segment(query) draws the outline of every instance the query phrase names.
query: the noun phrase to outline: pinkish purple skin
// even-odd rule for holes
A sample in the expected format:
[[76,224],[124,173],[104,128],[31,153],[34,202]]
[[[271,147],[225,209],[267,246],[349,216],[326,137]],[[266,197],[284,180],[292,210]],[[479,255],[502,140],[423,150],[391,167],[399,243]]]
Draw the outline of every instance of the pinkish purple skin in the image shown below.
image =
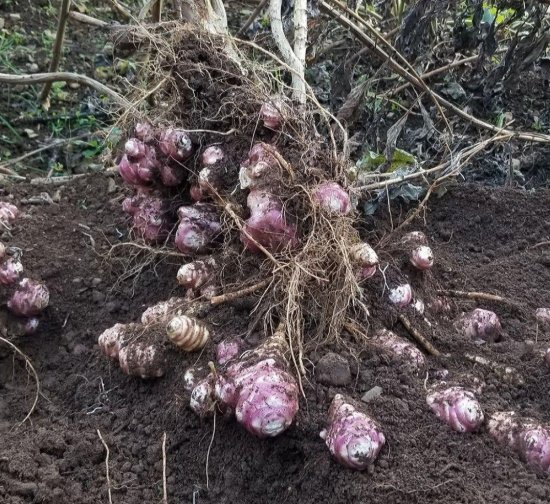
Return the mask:
[[296,225],[286,222],[282,203],[273,195],[264,191],[254,189],[248,194],[247,205],[251,212],[251,217],[245,221],[245,225],[241,234],[241,240],[247,249],[254,251],[260,250],[257,244],[259,244],[271,251],[279,251],[285,248],[296,246],[298,242]]
[[282,103],[278,100],[274,100],[272,103],[268,102],[264,103],[261,108],[260,112],[260,116],[262,120],[265,127],[274,130],[278,130],[280,127],[282,122],[282,118],[280,110]]
[[23,272],[23,267],[22,263],[18,260],[13,258],[9,258],[0,265],[0,284],[5,285],[11,285],[17,282]]
[[8,202],[0,202],[0,223],[7,225],[12,224],[16,219],[19,215],[19,211],[16,206]]
[[447,298],[441,297],[437,297],[428,304],[429,309],[433,311],[435,313],[443,313],[448,312],[452,309],[451,308],[450,304]]
[[410,261],[414,267],[420,270],[425,270],[430,269],[433,265],[434,259],[432,250],[428,247],[423,245],[414,249],[411,253]]
[[333,457],[341,464],[352,469],[363,470],[374,462],[385,443],[385,437],[377,423],[365,414],[356,410],[354,406],[345,402],[341,395],[337,394],[333,400],[329,412],[329,420],[327,429],[322,431],[320,435],[325,441]]
[[135,137],[143,142],[149,142],[154,140],[154,129],[149,123],[145,122],[136,123],[134,130]]
[[200,202],[206,198],[206,195],[202,189],[199,185],[193,185],[190,189],[189,191],[191,199],[196,202]]
[[175,238],[175,243],[177,247],[182,253],[191,254],[206,251],[220,233],[221,227],[218,214],[213,206],[203,203],[196,203],[191,206],[183,206],[178,209],[178,215],[180,219]]
[[428,241],[426,236],[423,232],[419,231],[413,231],[404,235],[401,240],[402,244],[423,245],[427,245]]
[[312,194],[313,199],[328,213],[334,215],[346,215],[350,213],[351,209],[350,199],[348,194],[337,182],[325,182],[325,183],[318,185],[314,190]]
[[454,430],[458,432],[475,432],[480,428],[484,420],[484,415],[482,409],[473,392],[460,387],[451,387],[443,390],[434,391],[427,396],[426,401],[437,417],[446,423]]
[[358,275],[357,273],[358,280],[365,280],[372,277],[376,274],[377,270],[377,265],[372,265],[374,266],[365,266],[360,269]]
[[139,236],[145,241],[149,243],[156,243],[163,240],[167,237],[170,230],[170,225],[166,209],[166,204],[164,200],[149,196],[137,197],[137,201],[132,202],[125,205],[129,212],[133,217],[133,222],[134,228]]
[[28,335],[34,334],[37,330],[39,325],[39,321],[37,318],[33,317],[28,319],[27,319],[23,327],[24,333]]
[[390,290],[389,297],[390,301],[398,307],[403,308],[407,306],[411,303],[413,298],[412,294],[412,290],[409,284],[402,284],[395,288]]
[[17,315],[27,317],[35,316],[44,310],[49,304],[49,292],[46,286],[42,283],[24,277],[19,284],[19,286],[8,301],[7,304],[8,309]]
[[550,426],[542,425],[531,419],[518,417],[514,412],[498,412],[491,415],[488,420],[487,425],[489,433],[495,440],[501,444],[505,444],[518,453],[521,459],[533,467],[547,474],[550,474]]
[[211,146],[207,147],[201,156],[201,162],[203,166],[211,166],[216,164],[224,159],[225,154],[222,148],[218,146]]
[[239,177],[241,182],[241,188],[252,187],[256,186],[261,179],[268,178],[270,173],[277,165],[277,160],[266,148],[262,143],[256,143],[251,149],[247,159],[241,164]]
[[417,347],[388,330],[382,330],[377,332],[372,340],[374,344],[389,352],[393,356],[405,362],[417,370],[425,367],[426,363],[425,357]]
[[125,154],[118,165],[119,173],[125,182],[131,185],[138,186],[146,186],[152,183],[158,171],[158,164],[153,155],[147,157],[143,157],[136,160],[132,161]]
[[223,365],[237,357],[239,355],[241,348],[241,344],[238,340],[234,339],[226,340],[219,343],[216,348],[216,359],[219,365]]
[[502,331],[500,322],[496,314],[491,311],[477,308],[472,311],[464,315],[459,322],[462,327],[463,334],[470,339],[480,341],[492,343],[500,340]]
[[137,160],[141,159],[145,157],[149,150],[145,144],[140,140],[136,138],[131,138],[126,141],[124,149],[126,156],[131,160]]
[[189,158],[193,152],[192,142],[189,136],[185,131],[171,128],[169,128],[161,133],[159,140],[159,148],[165,155],[177,161],[183,161]]
[[186,177],[186,172],[182,167],[170,165],[161,165],[159,169],[159,173],[162,184],[167,187],[173,187],[181,185],[185,181]]
[[298,410],[298,389],[295,379],[287,372],[279,367],[274,359],[264,359],[252,365],[248,365],[242,362],[238,362],[230,366],[225,373],[219,375],[216,383],[215,390],[216,395],[225,408],[234,409],[236,418],[250,433],[260,438],[273,437],[281,433],[291,425]]

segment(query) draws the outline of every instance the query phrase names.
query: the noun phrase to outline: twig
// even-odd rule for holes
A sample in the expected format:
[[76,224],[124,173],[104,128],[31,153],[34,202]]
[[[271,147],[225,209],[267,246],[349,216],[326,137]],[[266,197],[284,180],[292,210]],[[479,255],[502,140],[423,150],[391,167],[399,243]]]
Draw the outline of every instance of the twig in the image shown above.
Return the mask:
[[206,485],[207,491],[209,488],[209,460],[210,454],[214,439],[216,431],[216,411],[214,408],[213,425],[213,430],[209,446],[207,451],[206,460],[205,470],[206,474]]
[[36,393],[35,398],[31,407],[29,411],[23,420],[18,424],[21,425],[27,421],[30,417],[34,411],[38,402],[40,390],[40,383],[38,375],[28,356],[24,353],[15,345],[12,342],[1,336],[0,335],[0,340],[9,346],[25,360],[26,364],[30,369],[34,377],[36,385]]
[[267,286],[271,283],[272,279],[266,279],[253,285],[239,290],[212,297],[209,302],[213,305],[216,305],[228,302],[244,297],[257,291]]
[[240,36],[244,34],[251,24],[255,21],[259,14],[262,9],[267,5],[269,0],[262,0],[247,19],[243,25],[238,31],[236,35]]
[[132,17],[131,13],[116,0],[108,0],[109,2],[118,13],[125,19],[129,21],[133,18]]
[[434,347],[432,343],[427,340],[412,324],[408,318],[405,315],[401,314],[398,317],[400,321],[407,330],[411,335],[430,355],[435,356],[441,356],[441,352]]
[[102,443],[105,448],[106,452],[105,464],[106,468],[106,478],[107,484],[108,498],[109,504],[112,504],[111,485],[110,475],[109,470],[109,457],[110,453],[109,448],[104,439],[99,429],[97,429],[97,433]]
[[56,177],[44,178],[37,178],[31,179],[30,184],[33,185],[52,185],[56,186],[58,185],[62,185],[77,179],[82,178],[87,176],[87,174],[76,174],[72,175],[68,175]]
[[[63,42],[71,3],[71,0],[62,0],[59,12],[57,32],[53,48],[52,59],[50,63],[49,70],[50,74],[56,72],[59,66],[62,53]],[[48,101],[48,97],[53,81],[45,81],[45,84],[40,95],[40,101],[47,109],[49,106]]]
[[[87,131],[86,133],[70,138],[56,141],[50,144],[36,149],[32,151],[26,153],[16,158],[9,159],[2,163],[0,163],[0,170],[2,170],[9,165],[17,163],[29,157],[31,157],[44,151],[48,150],[68,144],[76,140],[90,136],[92,133]],[[17,174],[14,171],[13,174]]]
[[[357,25],[323,1],[320,4],[324,11],[329,14],[344,27],[351,31],[374,53],[385,62],[397,73],[402,77],[415,86],[425,90],[420,80],[413,75],[396,61],[387,53]],[[450,110],[457,115],[479,127],[485,129],[498,133],[506,134],[512,137],[523,140],[550,143],[550,135],[534,132],[524,132],[505,129],[500,128],[475,117],[467,113],[435,92],[431,91],[431,95],[437,100],[439,104]]]
[[70,72],[52,72],[50,73],[43,73],[15,75],[0,73],[0,83],[28,85],[38,83],[49,83],[61,81],[68,82],[76,82],[85,85],[109,96],[117,103],[125,108],[131,106],[130,102],[119,94],[103,84],[87,76]]
[[550,245],[550,241],[542,241],[544,242],[540,242],[528,248],[532,249],[536,249],[542,247],[548,246]]
[[462,291],[456,290],[438,290],[437,293],[445,296],[462,298],[476,300],[483,300],[502,303],[512,306],[516,308],[521,308],[520,304],[514,301],[510,300],[498,295],[488,293],[471,291],[473,292]]
[[167,488],[166,465],[166,432],[164,432],[163,435],[162,445],[163,465],[163,504],[168,504]]
[[471,362],[482,365],[490,369],[500,378],[505,382],[514,385],[523,385],[525,381],[521,374],[514,368],[503,365],[480,356],[466,353],[464,357]]
[[68,14],[69,17],[74,20],[79,22],[93,26],[102,28],[109,27],[110,23],[85,14],[74,11],[70,11]]

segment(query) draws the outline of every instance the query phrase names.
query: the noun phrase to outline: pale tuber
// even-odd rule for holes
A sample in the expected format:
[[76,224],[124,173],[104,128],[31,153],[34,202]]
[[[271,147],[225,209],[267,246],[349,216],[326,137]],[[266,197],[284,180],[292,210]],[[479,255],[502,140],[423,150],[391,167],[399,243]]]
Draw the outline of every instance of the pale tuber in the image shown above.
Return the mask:
[[[256,143],[249,152],[248,158],[241,164],[239,175],[241,189],[256,187],[259,183],[270,180],[274,177],[278,166],[278,162],[271,152],[261,143]],[[274,146],[269,148],[276,150]]]
[[137,340],[128,343],[120,348],[118,356],[120,367],[123,372],[131,376],[137,376],[144,379],[162,377],[166,370],[166,360],[164,350],[160,342],[154,342],[143,340]]
[[254,251],[260,250],[258,244],[271,251],[280,251],[286,248],[292,248],[298,243],[297,234],[297,229],[294,224],[287,222],[282,202],[275,196],[268,192],[257,189],[250,190],[247,200],[247,205],[250,210],[251,216],[246,221],[241,233],[241,240],[247,249]]
[[209,330],[203,323],[194,318],[182,314],[172,318],[168,324],[166,330],[168,338],[171,342],[183,350],[189,352],[200,349],[205,346],[209,338]]
[[385,437],[377,423],[364,413],[360,412],[351,404],[345,401],[341,395],[337,394],[332,401],[329,411],[327,428],[320,433],[321,438],[324,439],[332,455],[338,462],[347,467],[358,470],[364,470],[375,461],[385,442]]
[[390,290],[389,295],[390,302],[400,308],[406,307],[412,302],[413,298],[412,290],[410,284],[402,284]]
[[166,239],[170,231],[170,225],[168,207],[166,201],[152,196],[143,195],[139,195],[132,198],[126,198],[122,204],[123,211],[132,215],[134,228],[137,234],[145,241],[149,243],[156,243]]
[[18,287],[6,304],[8,309],[19,316],[29,317],[37,315],[45,309],[49,303],[49,292],[45,284],[24,277],[20,282]]
[[118,323],[102,332],[98,339],[98,344],[102,352],[108,357],[115,360],[118,360],[119,353],[124,341],[127,328],[125,324]]
[[348,193],[336,182],[325,182],[315,187],[312,193],[313,200],[327,213],[333,215],[348,215],[351,211],[351,205]]
[[386,329],[384,329],[377,332],[371,340],[373,344],[389,354],[392,357],[399,360],[416,370],[418,370],[425,367],[426,363],[425,357],[419,349],[407,340],[398,336],[394,333]]
[[550,308],[538,308],[535,314],[537,322],[541,324],[544,327],[550,328]]
[[496,314],[491,311],[477,308],[472,311],[463,315],[459,320],[457,324],[458,327],[466,337],[478,342],[485,342],[492,343],[500,340],[502,332],[501,324]]
[[379,262],[379,258],[373,248],[367,243],[360,243],[353,246],[349,249],[349,254],[352,261],[357,264],[358,268],[357,276],[359,280],[364,280],[373,276],[377,270]]
[[221,225],[219,219],[219,215],[214,206],[204,203],[196,203],[191,206],[183,206],[178,209],[178,214],[180,221],[176,232],[175,243],[178,249],[183,253],[190,254],[204,251],[210,246],[221,231]]
[[547,474],[550,474],[550,426],[543,425],[530,418],[521,418],[514,412],[496,412],[489,416],[487,423],[487,428],[491,436],[499,443],[508,446],[518,454],[523,461],[530,465]]
[[425,270],[429,269],[433,266],[434,260],[433,252],[429,246],[422,245],[412,250],[410,256],[410,261],[412,265],[416,268],[420,270]]
[[190,399],[190,407],[199,417],[203,417],[211,415],[214,412],[216,404],[214,398],[214,387],[215,377],[211,372],[209,375],[196,383],[192,389]]
[[445,422],[454,430],[458,432],[474,432],[478,430],[484,421],[484,415],[481,407],[473,392],[458,386],[454,386],[440,390],[435,390],[427,395],[426,402],[439,419]]
[[211,280],[214,271],[216,267],[216,263],[214,259],[210,258],[207,260],[198,260],[182,265],[177,272],[177,280],[179,284],[186,288],[195,290],[204,286]]
[[165,324],[187,303],[183,298],[173,297],[165,301],[160,302],[147,308],[143,313],[141,317],[141,322],[143,325],[158,324]]
[[16,206],[8,202],[0,202],[0,224],[5,226],[9,226],[14,222],[19,215],[19,211]]

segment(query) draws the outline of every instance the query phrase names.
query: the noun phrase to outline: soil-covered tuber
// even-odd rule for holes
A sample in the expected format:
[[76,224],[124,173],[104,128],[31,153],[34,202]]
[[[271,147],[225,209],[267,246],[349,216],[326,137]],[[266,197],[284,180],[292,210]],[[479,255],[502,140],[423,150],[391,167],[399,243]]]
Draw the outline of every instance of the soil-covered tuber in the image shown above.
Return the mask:
[[386,329],[384,329],[377,332],[371,341],[376,346],[380,348],[394,358],[402,362],[413,369],[418,370],[425,367],[426,363],[425,357],[417,347],[405,339]]
[[0,284],[5,285],[10,285],[14,284],[18,281],[22,274],[24,269],[22,263],[18,259],[14,258],[9,258],[0,265]]
[[19,316],[29,317],[37,315],[45,309],[49,303],[49,291],[45,284],[28,278],[24,278],[20,282],[18,287],[7,302],[8,309]]
[[239,354],[241,350],[242,345],[240,341],[236,339],[229,339],[221,342],[217,345],[216,350],[216,359],[219,365],[223,365],[232,360],[236,358]]
[[166,371],[166,355],[161,343],[157,341],[141,340],[138,340],[129,342],[120,348],[118,356],[120,368],[126,374],[143,378],[143,379],[156,378],[163,376]]
[[490,435],[499,443],[508,446],[517,453],[524,462],[547,474],[550,474],[550,426],[543,425],[532,419],[519,417],[515,412],[495,412],[488,417],[487,426]]
[[[249,152],[248,158],[241,164],[239,175],[240,185],[242,189],[256,187],[261,184],[267,183],[277,176],[278,162],[271,152],[261,143],[256,143]],[[270,148],[275,150],[275,146]]]
[[118,360],[120,350],[124,342],[126,331],[126,324],[116,323],[115,325],[107,329],[102,333],[100,335],[98,339],[98,344],[102,352],[108,357],[115,360]]
[[326,213],[333,215],[348,215],[351,211],[351,202],[348,194],[337,182],[325,182],[315,187],[312,194],[313,199]]
[[168,157],[177,161],[183,161],[189,158],[193,152],[193,147],[191,139],[185,131],[177,129],[169,128],[160,134],[159,141],[159,148]]
[[126,198],[122,204],[123,211],[132,216],[133,224],[135,231],[143,240],[149,243],[157,243],[166,239],[170,231],[170,222],[168,208],[168,203],[164,200],[153,196],[143,195],[138,195],[131,198]]
[[390,302],[400,308],[404,308],[408,306],[412,302],[413,298],[412,289],[409,284],[402,284],[390,290],[389,295]]
[[199,289],[207,284],[212,278],[216,265],[216,261],[212,258],[205,260],[198,260],[182,265],[177,272],[177,280],[179,284],[188,289]]
[[173,316],[177,314],[178,310],[185,306],[186,302],[183,298],[173,297],[165,301],[160,302],[147,308],[143,313],[141,317],[141,322],[143,325],[156,324],[166,324]]
[[456,386],[430,392],[427,396],[426,402],[435,414],[439,418],[446,423],[454,430],[460,432],[475,432],[480,428],[484,420],[484,415],[480,404],[472,391]]
[[477,308],[472,311],[463,315],[457,323],[458,327],[466,337],[475,341],[490,343],[501,340],[502,330],[501,325],[497,315],[493,311]]
[[9,226],[16,220],[19,215],[19,209],[14,205],[8,202],[0,202],[0,224],[5,226]]
[[221,231],[221,226],[218,214],[214,206],[204,203],[199,202],[191,206],[183,206],[178,209],[178,216],[180,220],[177,230],[175,239],[175,243],[177,247],[182,253],[189,254],[204,252],[214,241]]
[[275,130],[279,130],[282,124],[282,118],[281,111],[283,103],[280,99],[275,98],[268,102],[264,102],[260,110],[260,116],[262,120],[265,127],[269,129]]
[[351,404],[345,401],[341,395],[337,394],[334,398],[330,407],[328,417],[328,427],[319,434],[325,441],[332,455],[338,462],[347,467],[358,470],[364,470],[375,461],[385,442],[385,437],[378,424],[366,414],[359,411]]

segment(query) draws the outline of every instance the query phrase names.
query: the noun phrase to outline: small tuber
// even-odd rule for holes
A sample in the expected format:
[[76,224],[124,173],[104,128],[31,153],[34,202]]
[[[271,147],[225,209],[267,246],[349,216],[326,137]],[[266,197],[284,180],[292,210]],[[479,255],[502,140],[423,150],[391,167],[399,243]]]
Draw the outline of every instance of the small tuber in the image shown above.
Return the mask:
[[402,284],[390,290],[389,295],[390,302],[400,308],[404,308],[408,306],[412,302],[413,298],[411,286],[408,284]]
[[5,226],[9,226],[14,222],[19,215],[19,209],[14,205],[8,202],[0,202],[0,224]]
[[186,352],[197,350],[205,346],[209,338],[209,332],[207,327],[201,322],[194,318],[182,314],[172,318],[168,324],[166,330],[168,338],[171,342]]
[[185,131],[177,129],[169,128],[161,133],[159,140],[159,148],[165,155],[177,161],[183,161],[189,158],[193,152],[193,147],[191,139]]
[[477,308],[472,311],[465,314],[460,318],[457,324],[458,327],[466,337],[478,342],[486,342],[491,343],[501,340],[502,330],[501,325],[497,316],[493,311]]
[[446,423],[454,430],[458,432],[474,432],[478,430],[484,421],[484,415],[481,407],[473,392],[458,386],[454,386],[440,390],[436,390],[428,394],[426,400],[428,405],[436,415],[440,419]]
[[425,357],[417,347],[405,339],[398,336],[394,333],[386,329],[382,329],[376,333],[372,339],[372,343],[386,352],[391,356],[401,361],[416,370],[418,370],[425,367],[426,363]]
[[10,285],[16,283],[22,274],[24,269],[22,263],[17,259],[13,258],[9,258],[0,265],[0,284],[5,285]]
[[348,194],[337,182],[325,182],[315,187],[312,194],[313,199],[326,213],[333,215],[348,215],[351,211],[351,202]]
[[18,287],[6,304],[8,309],[19,316],[29,317],[37,315],[45,309],[49,303],[49,292],[45,284],[28,278],[24,278],[20,282]]
[[182,253],[191,254],[205,251],[212,243],[221,231],[221,225],[219,219],[219,215],[214,206],[204,203],[199,202],[191,206],[183,206],[178,209],[178,216],[180,220],[177,230],[175,239],[175,243],[177,247]]

